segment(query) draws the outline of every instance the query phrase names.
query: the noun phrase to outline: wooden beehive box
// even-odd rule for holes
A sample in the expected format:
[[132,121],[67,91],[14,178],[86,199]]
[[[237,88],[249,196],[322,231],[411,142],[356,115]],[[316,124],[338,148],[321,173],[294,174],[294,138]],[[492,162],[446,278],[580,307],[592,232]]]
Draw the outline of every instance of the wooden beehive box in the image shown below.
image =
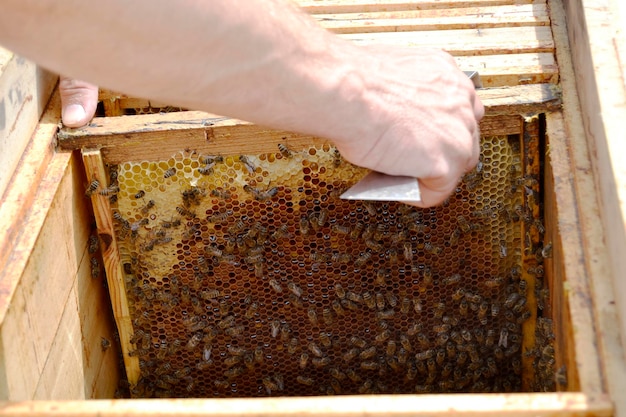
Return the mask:
[[[224,399],[103,400],[114,397],[125,368],[132,386],[140,379],[138,356],[130,354],[133,323],[125,293],[127,271],[117,252],[120,225],[114,220],[108,197],[95,193],[90,200],[83,197],[86,186],[96,177],[105,185],[109,178],[107,165],[127,165],[130,173],[136,161],[173,161],[185,168],[193,156],[197,162],[189,173],[195,179],[199,155],[224,155],[237,170],[246,169],[231,156],[277,154],[276,144],[286,142],[296,152],[315,146],[323,153],[324,141],[195,112],[97,118],[88,128],[60,132],[57,152],[49,145],[57,139],[58,97],[54,96],[33,137],[2,206],[3,248],[0,390],[5,400],[0,411],[15,415],[90,414],[213,414],[236,415],[314,414],[431,415],[436,414],[607,415],[624,410],[619,388],[623,386],[623,359],[611,320],[615,317],[609,289],[597,275],[607,272],[589,259],[604,261],[602,235],[591,221],[594,211],[578,195],[584,192],[589,200],[597,198],[590,179],[581,174],[592,170],[581,128],[561,2],[527,1],[401,2],[301,1],[302,6],[320,19],[320,23],[357,41],[444,47],[456,56],[462,69],[478,70],[487,89],[479,93],[488,110],[482,126],[484,144],[499,143],[496,137],[523,147],[535,144],[539,161],[526,158],[519,168],[540,181],[520,184],[543,194],[540,204],[525,206],[545,225],[540,247],[552,243],[552,257],[547,256],[543,263],[548,305],[541,312],[554,321],[556,367],[567,369],[567,379],[555,385],[560,392],[544,393],[441,394],[366,395]],[[108,116],[145,113],[163,106],[106,92],[103,97]],[[106,270],[110,297],[101,279],[94,278],[90,237],[94,232],[94,213]],[[524,256],[523,235],[536,233],[536,227],[521,224],[511,241],[520,246],[520,262],[530,262],[536,256]],[[520,349],[524,370],[518,391],[531,390],[532,360]],[[530,300],[533,319],[525,324],[525,349],[535,347],[527,335],[534,335],[536,309]],[[120,330],[121,347],[103,348],[102,339],[114,341],[115,323]],[[160,178],[169,177],[167,166],[155,168]],[[576,5],[565,10],[576,15]],[[143,249],[149,240],[137,241]],[[117,363],[121,352],[124,364]]]

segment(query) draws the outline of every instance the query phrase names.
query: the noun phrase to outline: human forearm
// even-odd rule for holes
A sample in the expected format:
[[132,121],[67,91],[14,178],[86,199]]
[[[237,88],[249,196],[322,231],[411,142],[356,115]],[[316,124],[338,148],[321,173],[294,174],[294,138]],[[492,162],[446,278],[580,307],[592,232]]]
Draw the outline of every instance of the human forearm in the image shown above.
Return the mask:
[[[352,46],[326,32],[289,2],[281,0],[228,0],[159,2],[140,0],[131,2],[111,0],[105,2],[61,1],[52,3],[20,1],[8,4],[22,15],[0,23],[0,40],[21,53],[35,58],[44,65],[56,71],[129,93],[179,105],[228,115],[263,124],[326,136],[333,131],[333,117],[343,121],[348,115],[339,115],[341,100],[336,100],[339,94],[352,94],[345,87],[352,71],[349,61],[342,57]],[[329,96],[338,104],[337,109],[329,109]],[[32,43],[23,36],[27,33],[38,41]],[[344,93],[338,92],[343,85]]]

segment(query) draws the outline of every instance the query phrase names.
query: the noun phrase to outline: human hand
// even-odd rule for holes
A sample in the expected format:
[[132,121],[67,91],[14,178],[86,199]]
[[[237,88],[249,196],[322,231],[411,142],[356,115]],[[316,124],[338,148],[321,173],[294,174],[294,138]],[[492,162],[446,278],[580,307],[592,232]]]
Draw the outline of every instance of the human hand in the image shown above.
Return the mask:
[[479,134],[478,121],[484,116],[484,108],[476,94],[473,84],[463,72],[459,70],[452,56],[440,50],[384,47],[367,47],[371,60],[361,60],[362,99],[366,102],[366,110],[359,118],[347,122],[356,130],[360,124],[370,130],[358,137],[336,141],[337,147],[345,158],[355,164],[388,174],[412,176],[419,179],[422,201],[414,205],[425,207],[433,206],[441,203],[454,191],[463,175],[477,164],[479,156]]
[[80,127],[88,124],[93,117],[95,113],[98,101],[98,87],[92,84],[71,78],[61,76],[59,84],[62,106],[62,121],[65,126],[70,127]]

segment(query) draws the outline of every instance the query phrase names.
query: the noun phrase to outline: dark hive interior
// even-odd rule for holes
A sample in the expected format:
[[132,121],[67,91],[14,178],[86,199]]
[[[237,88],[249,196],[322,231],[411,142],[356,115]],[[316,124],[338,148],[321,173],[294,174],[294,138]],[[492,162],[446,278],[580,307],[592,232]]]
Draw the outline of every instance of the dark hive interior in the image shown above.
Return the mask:
[[[481,162],[443,206],[422,210],[398,203],[343,201],[338,196],[365,173],[347,162],[329,145],[294,150],[285,142],[272,152],[258,155],[203,155],[187,149],[165,161],[130,162],[109,168],[120,189],[112,206],[134,329],[130,354],[140,357],[141,376],[139,384],[131,390],[132,397],[248,397],[274,395],[458,392],[502,392],[553,389],[554,363],[549,320],[541,319],[540,347],[521,330],[536,319],[535,296],[546,297],[541,285],[543,257],[549,256],[549,245],[540,242],[544,232],[540,212],[540,177],[527,169],[528,154],[520,135],[483,137]],[[539,369],[534,381],[523,383],[524,362],[533,365]]]

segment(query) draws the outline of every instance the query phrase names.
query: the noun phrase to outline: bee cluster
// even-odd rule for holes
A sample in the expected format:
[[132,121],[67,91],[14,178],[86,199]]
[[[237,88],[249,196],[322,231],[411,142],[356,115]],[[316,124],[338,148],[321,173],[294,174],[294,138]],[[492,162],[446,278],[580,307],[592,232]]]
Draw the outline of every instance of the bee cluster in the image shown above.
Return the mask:
[[133,397],[216,397],[241,396],[455,392],[508,392],[521,390],[522,323],[535,315],[527,307],[527,280],[535,276],[520,267],[525,250],[538,259],[532,268],[540,268],[543,247],[525,249],[520,225],[523,221],[539,229],[541,221],[533,217],[524,197],[524,188],[536,188],[531,179],[522,177],[518,138],[488,137],[483,139],[481,162],[443,206],[422,210],[398,203],[345,201],[338,196],[365,172],[343,160],[335,149],[327,145],[295,150],[282,143],[275,152],[258,155],[200,155],[188,149],[167,161],[126,163],[113,167],[119,189],[113,210],[134,330],[130,354],[140,359],[141,380],[131,391]]

